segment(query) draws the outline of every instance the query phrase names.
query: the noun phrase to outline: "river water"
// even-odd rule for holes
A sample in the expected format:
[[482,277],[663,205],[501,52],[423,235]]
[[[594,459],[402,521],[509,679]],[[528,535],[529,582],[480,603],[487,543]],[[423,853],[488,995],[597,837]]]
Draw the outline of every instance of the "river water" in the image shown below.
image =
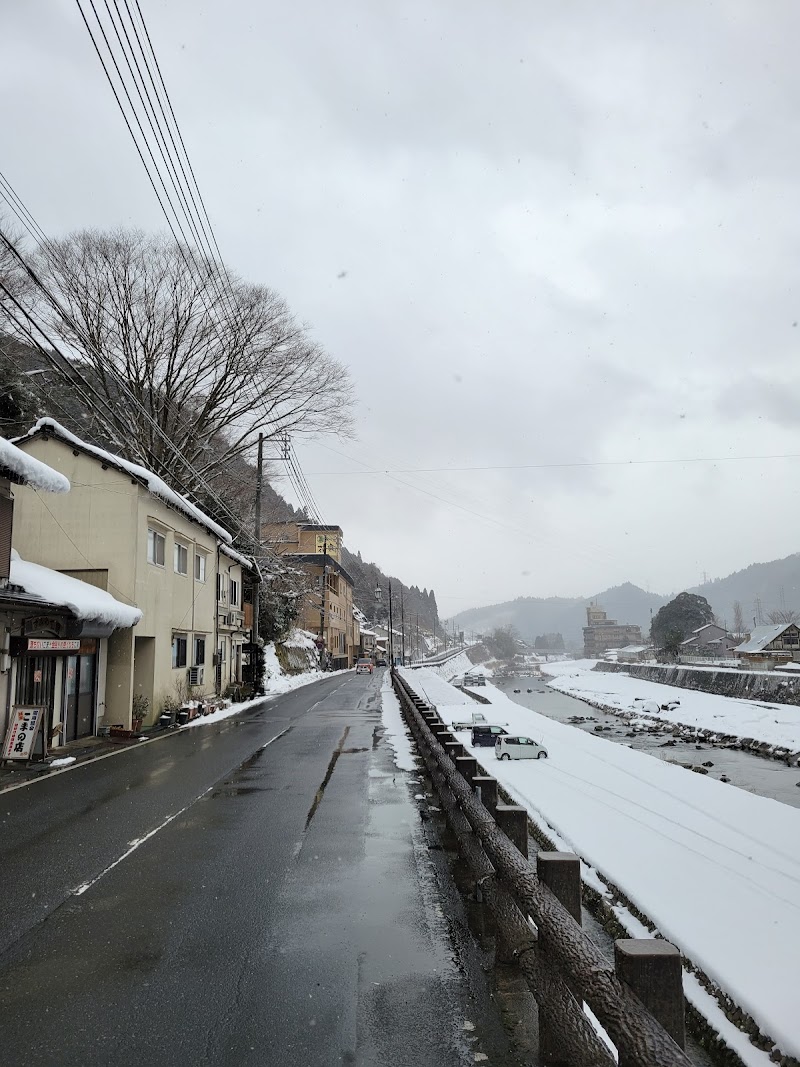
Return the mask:
[[[514,702],[537,713],[635,749],[673,763],[699,765],[710,761],[713,765],[707,769],[709,776],[719,779],[724,774],[732,786],[800,808],[800,768],[787,766],[783,763],[736,749],[684,741],[675,738],[675,745],[665,746],[665,742],[673,740],[671,729],[667,723],[659,733],[639,733],[629,736],[633,729],[627,722],[584,703],[578,699],[548,688],[542,679],[522,676],[494,680],[494,684]],[[595,726],[604,726],[602,732],[596,731]],[[586,722],[573,722],[577,718],[584,718]]]

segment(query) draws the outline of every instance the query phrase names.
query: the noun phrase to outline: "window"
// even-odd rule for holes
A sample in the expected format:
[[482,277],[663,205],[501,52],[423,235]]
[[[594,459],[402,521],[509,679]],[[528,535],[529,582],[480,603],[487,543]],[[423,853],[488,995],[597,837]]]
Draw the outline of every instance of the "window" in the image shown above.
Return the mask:
[[217,598],[218,602],[223,604],[227,602],[227,585],[223,575],[217,574]]
[[174,545],[174,572],[183,575],[188,575],[188,550],[186,546],[176,541]]
[[172,665],[173,669],[184,667],[187,665],[187,638],[186,634],[177,634],[173,634],[172,645]]
[[206,640],[205,636],[194,636],[193,663],[194,666],[202,666],[205,662],[205,652]]
[[238,596],[239,590],[239,583],[231,578],[230,583],[230,602],[231,606],[237,606],[239,602]]
[[163,567],[165,564],[165,536],[152,528],[148,528],[147,555],[148,562],[154,565]]
[[205,582],[206,578],[206,555],[199,553],[195,553],[195,563],[194,576],[196,581]]
[[225,664],[226,660],[226,641],[221,641],[219,645],[219,653],[218,658],[220,665]]

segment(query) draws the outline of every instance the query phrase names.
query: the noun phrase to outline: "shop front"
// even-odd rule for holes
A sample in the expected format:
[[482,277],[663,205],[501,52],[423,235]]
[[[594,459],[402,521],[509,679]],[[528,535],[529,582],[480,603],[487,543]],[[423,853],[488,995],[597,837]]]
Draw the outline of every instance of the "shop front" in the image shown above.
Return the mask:
[[[101,653],[106,642],[102,637],[74,633],[82,627],[76,620],[53,616],[25,620],[21,627],[22,632],[10,637],[11,668],[10,691],[12,714],[15,706],[44,708],[44,733],[48,740],[48,748],[58,747],[96,733]],[[37,743],[37,753],[42,754],[41,739]]]

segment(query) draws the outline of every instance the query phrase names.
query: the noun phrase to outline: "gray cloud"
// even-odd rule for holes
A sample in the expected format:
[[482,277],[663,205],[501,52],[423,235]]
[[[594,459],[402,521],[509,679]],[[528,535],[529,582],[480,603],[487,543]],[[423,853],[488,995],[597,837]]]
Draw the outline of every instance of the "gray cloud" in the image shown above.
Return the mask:
[[[797,295],[800,89],[794,52],[800,14],[793,4],[729,3],[609,4],[441,3],[260,5],[248,0],[204,6],[173,0],[144,8],[223,251],[238,272],[279,289],[327,347],[351,366],[359,390],[359,441],[333,447],[380,470],[769,454],[794,451],[799,312]],[[406,579],[438,589],[445,609],[523,594],[588,593],[625,578],[665,591],[766,558],[793,552],[799,501],[782,463],[570,467],[376,476],[318,445],[299,445],[325,516],[342,524],[351,544]],[[120,223],[164,227],[71,1],[4,2],[0,86],[15,102],[4,122],[5,171],[48,232]],[[741,500],[743,474],[773,500],[769,530]],[[725,529],[725,539],[697,542],[699,529]]]

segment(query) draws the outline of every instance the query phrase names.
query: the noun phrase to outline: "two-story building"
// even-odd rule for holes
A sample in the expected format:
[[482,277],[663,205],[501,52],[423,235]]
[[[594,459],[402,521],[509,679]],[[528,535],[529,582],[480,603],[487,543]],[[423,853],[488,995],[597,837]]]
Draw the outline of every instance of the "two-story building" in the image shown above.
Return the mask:
[[0,739],[5,736],[9,725],[37,708],[42,721],[32,753],[44,754],[46,747],[56,747],[93,734],[105,706],[108,637],[116,630],[130,629],[139,621],[142,613],[93,585],[22,558],[13,547],[15,499],[10,486],[25,487],[47,507],[43,494],[68,494],[71,484],[62,474],[0,438]]
[[73,491],[46,504],[36,493],[24,489],[18,504],[14,538],[29,558],[105,590],[124,603],[140,607],[143,616],[134,630],[115,631],[108,640],[107,689],[104,724],[130,726],[133,697],[144,698],[150,707],[146,721],[151,721],[165,702],[212,695],[216,688],[215,657],[220,655],[220,632],[224,633],[221,647],[229,662],[236,664],[241,604],[231,606],[232,623],[218,627],[220,557],[226,561],[223,567],[228,598],[242,564],[221,555],[221,546],[230,546],[231,535],[191,502],[150,471],[81,440],[51,419],[41,419],[27,435],[16,442],[21,449],[67,476]]
[[737,644],[737,639],[731,636],[725,628],[715,623],[708,623],[696,629],[680,644],[680,656],[689,656],[694,655],[703,657],[722,658],[730,655]]
[[754,629],[748,640],[738,645],[733,651],[739,656],[743,667],[749,667],[763,670],[780,669],[788,664],[800,662],[800,626],[794,622],[759,626]]
[[303,603],[298,623],[300,627],[317,635],[321,646],[321,659],[335,669],[352,667],[359,654],[360,630],[353,612],[353,579],[341,563],[341,553],[343,536],[341,527],[307,523],[283,522],[263,524],[262,539],[278,554],[288,556],[309,578],[309,588]]

